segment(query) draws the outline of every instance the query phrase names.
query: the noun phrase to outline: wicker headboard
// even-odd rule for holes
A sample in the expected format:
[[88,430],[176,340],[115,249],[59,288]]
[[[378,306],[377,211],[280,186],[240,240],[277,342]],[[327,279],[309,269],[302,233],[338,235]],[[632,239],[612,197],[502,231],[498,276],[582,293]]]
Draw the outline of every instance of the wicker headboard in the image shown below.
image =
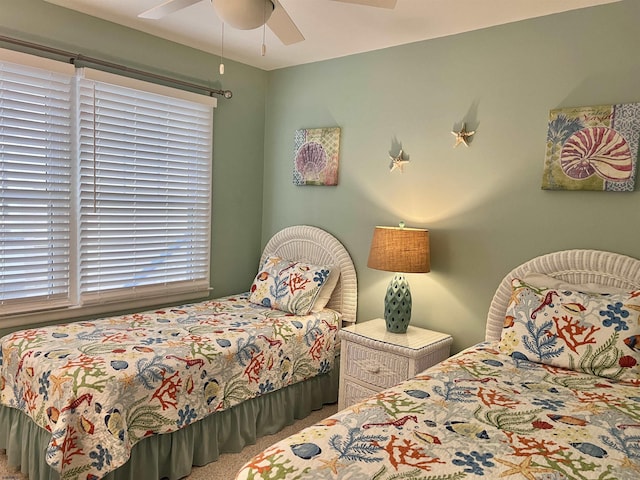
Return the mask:
[[485,340],[499,340],[504,323],[505,316],[512,290],[511,284],[512,278],[520,278],[527,273],[541,273],[571,283],[582,284],[589,283],[622,288],[632,290],[640,290],[640,260],[623,255],[604,251],[575,249],[556,252],[543,255],[528,261],[516,268],[506,275],[497,288],[490,306],[487,318]]
[[357,298],[357,281],[356,272],[351,257],[341,242],[327,232],[317,227],[301,225],[288,227],[276,233],[269,241],[263,251],[260,261],[261,266],[267,256],[274,255],[291,260],[297,260],[318,265],[333,265],[339,267],[341,273],[337,284],[326,307],[342,313],[343,322],[356,322]]

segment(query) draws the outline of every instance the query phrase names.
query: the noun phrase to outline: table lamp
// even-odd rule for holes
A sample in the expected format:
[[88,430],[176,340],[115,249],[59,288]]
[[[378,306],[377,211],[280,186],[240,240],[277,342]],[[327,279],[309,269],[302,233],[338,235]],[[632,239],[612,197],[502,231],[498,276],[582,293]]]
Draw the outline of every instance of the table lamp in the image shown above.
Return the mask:
[[402,222],[399,227],[391,227],[375,226],[367,266],[374,269],[395,272],[386,292],[384,317],[387,331],[394,333],[406,333],[411,318],[412,300],[409,285],[404,273],[426,273],[430,271],[430,258],[429,233],[427,229],[411,228],[405,227]]

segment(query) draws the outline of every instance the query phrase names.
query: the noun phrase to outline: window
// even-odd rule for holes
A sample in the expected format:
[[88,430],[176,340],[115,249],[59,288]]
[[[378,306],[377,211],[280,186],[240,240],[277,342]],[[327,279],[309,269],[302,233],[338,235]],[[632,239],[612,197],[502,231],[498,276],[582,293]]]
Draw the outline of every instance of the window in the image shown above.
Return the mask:
[[[0,52],[0,314],[4,316],[47,310],[46,315],[31,315],[38,320],[61,318],[83,314],[142,306],[207,296],[209,287],[211,167],[214,99],[88,69],[66,72],[51,70],[53,62],[37,59],[38,68],[24,63],[27,56],[12,54],[9,62],[5,52]],[[51,316],[51,309],[60,309],[57,316]]]

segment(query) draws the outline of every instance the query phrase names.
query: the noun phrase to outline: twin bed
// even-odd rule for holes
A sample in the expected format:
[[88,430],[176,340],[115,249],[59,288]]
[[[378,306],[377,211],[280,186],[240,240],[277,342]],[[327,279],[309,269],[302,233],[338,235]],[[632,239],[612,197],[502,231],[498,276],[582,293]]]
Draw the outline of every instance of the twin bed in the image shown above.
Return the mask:
[[[237,451],[259,436],[274,432],[337,398],[336,334],[342,322],[355,322],[357,295],[355,271],[347,251],[333,236],[313,227],[291,227],[276,234],[266,246],[250,292],[221,299],[136,314],[16,332],[1,339],[0,394],[0,449],[5,449],[10,465],[18,465],[32,479],[153,479],[185,477],[194,465],[215,461],[221,451]],[[536,480],[585,479],[613,480],[636,479],[640,474],[640,260],[595,250],[570,250],[540,256],[512,270],[500,284],[489,308],[485,340],[408,380],[269,447],[245,464],[236,479],[419,479],[506,478]],[[308,286],[328,286],[338,280],[330,295]]]
[[248,462],[237,475],[237,480],[286,479],[363,479],[388,480],[411,479],[502,479],[554,480],[569,479],[634,480],[640,477],[640,261],[630,257],[594,250],[569,250],[545,255],[532,260],[511,271],[499,285],[490,307],[486,328],[486,341],[469,348],[410,379],[267,448]]
[[224,298],[139,313],[14,332],[0,339],[0,449],[6,450],[9,465],[17,466],[32,479],[179,479],[189,474],[192,465],[201,465],[216,460],[220,452],[237,451],[260,436],[273,433],[325,404],[337,401],[337,333],[343,322],[355,322],[357,299],[357,282],[352,260],[342,244],[333,236],[315,227],[295,226],[279,231],[265,246],[256,277],[249,292]]

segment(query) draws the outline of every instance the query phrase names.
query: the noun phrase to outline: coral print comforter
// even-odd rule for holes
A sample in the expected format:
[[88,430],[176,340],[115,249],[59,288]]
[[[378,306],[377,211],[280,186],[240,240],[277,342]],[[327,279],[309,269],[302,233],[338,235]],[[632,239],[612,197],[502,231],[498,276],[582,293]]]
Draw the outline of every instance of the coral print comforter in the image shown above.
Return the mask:
[[634,480],[640,478],[640,380],[627,383],[515,358],[499,353],[496,343],[479,344],[397,386],[382,392],[370,400],[347,409],[269,448],[248,462],[238,475],[237,479],[348,479],[352,480],[447,479],[472,479],[552,480],[571,479]]
[[214,412],[227,409],[245,400],[329,371],[334,363],[334,348],[339,316],[330,310],[307,316],[295,316],[248,303],[246,294],[168,309],[16,332],[1,339],[0,402],[4,405],[24,411],[39,426],[52,433],[46,460],[64,478],[99,478],[127,461],[132,446],[141,439],[152,434],[171,432],[186,426]]

